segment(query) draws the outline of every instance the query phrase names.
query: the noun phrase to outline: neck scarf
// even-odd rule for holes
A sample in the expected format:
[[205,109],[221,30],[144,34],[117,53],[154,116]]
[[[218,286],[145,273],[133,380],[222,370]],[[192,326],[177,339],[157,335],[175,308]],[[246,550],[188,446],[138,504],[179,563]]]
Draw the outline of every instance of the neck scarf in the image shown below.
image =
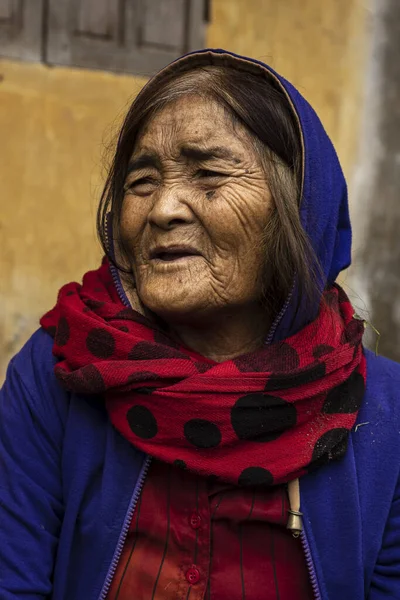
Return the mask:
[[55,368],[56,376],[66,389],[74,393],[99,395],[99,401],[105,401],[111,423],[134,446],[162,461],[237,485],[276,485],[298,478],[316,467],[343,456],[363,398],[366,376],[366,362],[362,348],[363,322],[354,316],[354,310],[342,289],[336,285],[325,291],[318,318],[295,335],[254,352],[219,364],[185,348],[152,322],[122,303],[114,285],[108,261],[104,260],[100,269],[85,274],[82,285],[70,282],[60,290],[56,307],[41,318],[41,325],[54,339],[53,353],[58,359]]

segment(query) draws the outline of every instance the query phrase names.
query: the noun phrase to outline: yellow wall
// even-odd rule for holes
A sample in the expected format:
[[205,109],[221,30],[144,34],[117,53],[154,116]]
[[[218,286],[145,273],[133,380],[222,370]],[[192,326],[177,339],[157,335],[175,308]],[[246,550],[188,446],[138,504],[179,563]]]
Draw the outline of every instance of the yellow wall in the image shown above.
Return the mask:
[[[95,234],[95,212],[102,181],[102,156],[130,99],[137,93],[144,81],[134,77],[0,60],[0,338],[0,381],[9,359],[37,327],[40,315],[54,304],[57,289],[66,281],[80,278],[84,271],[97,265],[100,253]],[[315,107],[335,143],[347,173],[351,172],[357,141],[368,25],[367,12],[357,0],[212,0],[213,13],[208,32],[208,46],[225,48],[266,61],[292,81]]]

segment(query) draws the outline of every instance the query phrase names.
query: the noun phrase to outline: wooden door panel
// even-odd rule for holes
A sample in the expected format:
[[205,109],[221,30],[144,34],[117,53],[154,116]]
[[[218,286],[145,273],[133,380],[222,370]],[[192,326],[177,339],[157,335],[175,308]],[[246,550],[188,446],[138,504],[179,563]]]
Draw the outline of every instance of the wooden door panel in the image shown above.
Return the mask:
[[42,55],[43,35],[43,16],[44,0],[0,0],[0,56],[3,56],[16,59],[37,61],[41,60]]
[[48,40],[45,59],[50,63],[129,72],[145,76],[150,75],[175,58],[186,52],[203,46],[205,29],[204,18],[204,0],[47,0],[49,4],[48,27]]

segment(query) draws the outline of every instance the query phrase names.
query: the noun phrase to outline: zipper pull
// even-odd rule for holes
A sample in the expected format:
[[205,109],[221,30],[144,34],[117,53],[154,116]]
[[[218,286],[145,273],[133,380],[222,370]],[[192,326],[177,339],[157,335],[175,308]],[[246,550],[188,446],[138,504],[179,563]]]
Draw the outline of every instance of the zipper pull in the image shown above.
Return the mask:
[[303,514],[300,510],[300,502],[299,479],[292,480],[288,484],[288,492],[290,508],[288,511],[289,514],[286,528],[292,532],[293,537],[298,538],[303,529],[302,518]]

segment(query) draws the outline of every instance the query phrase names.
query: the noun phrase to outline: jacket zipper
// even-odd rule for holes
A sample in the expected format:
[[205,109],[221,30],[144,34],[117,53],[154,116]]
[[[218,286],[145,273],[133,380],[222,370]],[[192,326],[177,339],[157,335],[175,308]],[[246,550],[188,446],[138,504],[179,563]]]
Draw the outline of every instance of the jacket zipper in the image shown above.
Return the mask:
[[123,287],[117,270],[115,266],[111,263],[110,264],[110,270],[114,284],[120,299],[122,302],[127,308],[131,308],[131,305]]
[[118,541],[116,548],[101,591],[98,600],[105,600],[109,590],[119,562],[131,523],[134,512],[144,484],[145,479],[149,470],[152,459],[150,456],[146,456],[137,482],[134,489]]
[[[144,483],[146,477],[149,470],[152,458],[147,455],[142,467],[139,477],[134,489],[121,531],[116,548],[101,591],[98,600],[105,600],[109,590],[119,562],[128,533],[129,529]],[[119,296],[121,300],[126,307],[131,308],[130,303],[123,287],[117,270],[111,262],[110,269],[113,281]],[[109,245],[109,233],[107,230],[107,242]],[[108,224],[110,223],[110,219],[108,219]]]
[[315,600],[322,600],[322,598],[314,565],[311,552],[307,538],[304,529],[303,530],[300,535],[300,537],[305,557],[308,571],[313,592]]
[[301,542],[306,562],[307,569],[313,592],[313,598],[316,600],[322,600],[315,568],[313,561],[310,547],[305,532],[303,514],[300,510],[301,504],[301,499],[299,479],[295,479],[285,485],[288,497],[290,510],[286,528],[290,531],[295,538],[300,537]]
[[[308,541],[303,527],[300,537],[303,550],[305,556],[307,569],[309,574],[311,584],[314,596],[314,600],[323,600],[320,591],[318,581],[312,556]],[[280,312],[275,319],[269,332],[264,345],[270,345],[272,342],[276,331],[287,310],[293,294],[294,292],[294,285],[288,298]]]
[[[106,577],[101,593],[98,600],[105,600],[118,564],[137,503],[139,497],[152,460],[150,456],[147,456],[138,481],[135,487],[131,501],[123,526],[114,556]],[[315,600],[322,600],[317,577],[308,541],[304,529],[300,536]],[[129,308],[130,304],[120,280],[119,273],[112,263],[110,263],[110,268],[113,280],[121,301]],[[265,345],[271,345],[276,330],[287,309],[289,303],[293,294],[292,290],[284,306],[276,318],[266,339]]]

